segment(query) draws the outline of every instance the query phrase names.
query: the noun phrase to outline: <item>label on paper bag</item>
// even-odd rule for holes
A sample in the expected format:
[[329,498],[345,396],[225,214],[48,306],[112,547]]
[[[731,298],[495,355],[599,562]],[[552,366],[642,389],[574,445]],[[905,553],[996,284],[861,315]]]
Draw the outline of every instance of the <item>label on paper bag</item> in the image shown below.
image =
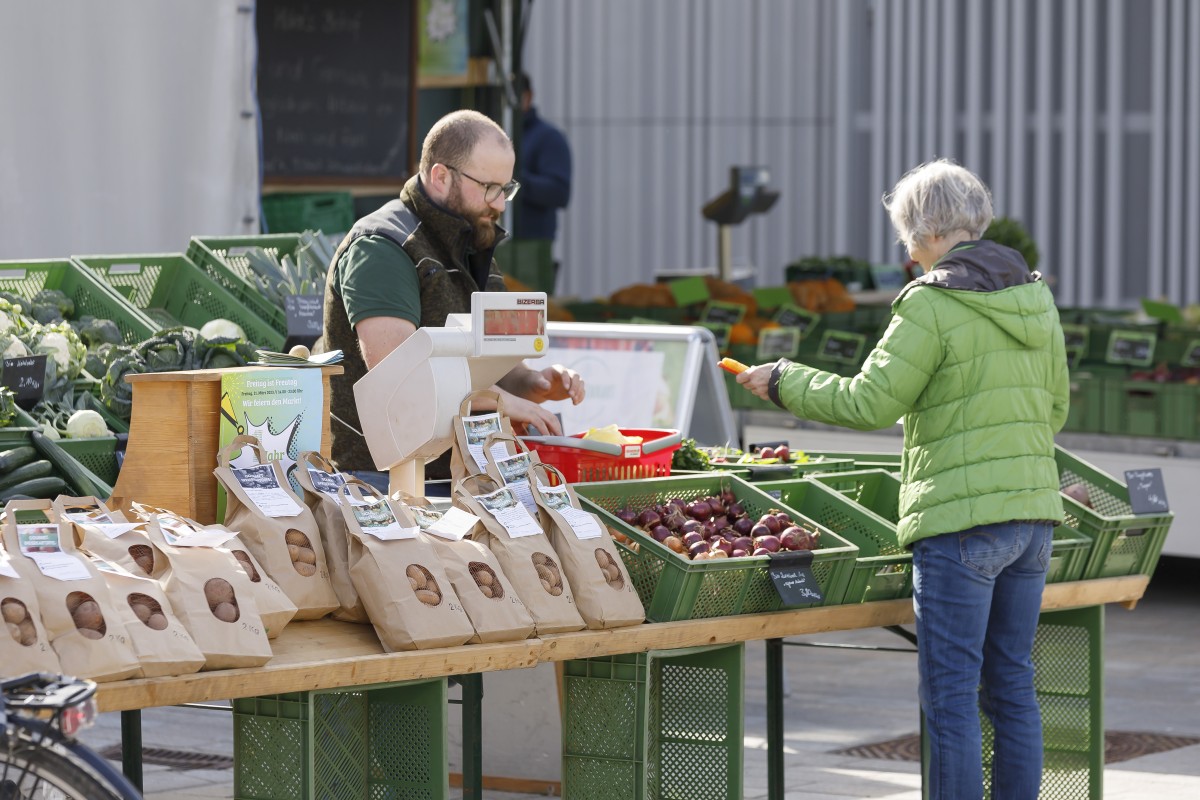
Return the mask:
[[[314,488],[340,506],[343,498],[341,487],[345,485],[347,479],[343,474],[326,472],[309,466],[307,470]],[[368,501],[358,499],[352,495],[348,495],[351,505],[366,504]]]
[[571,528],[577,539],[584,540],[599,538],[603,535],[600,526],[593,515],[571,505],[570,497],[565,487],[541,487],[543,499],[547,506],[562,515]]
[[272,518],[297,516],[303,511],[292,496],[279,486],[272,464],[263,464],[240,469],[231,468],[232,473],[251,501],[263,514]]
[[93,521],[80,523],[87,526],[90,530],[94,530],[99,532],[110,539],[115,539],[130,531],[141,527],[145,523],[140,522],[128,523],[102,523]]
[[531,515],[537,514],[537,505],[531,490],[529,476],[532,462],[530,454],[525,452],[521,452],[515,455],[501,458],[498,454],[494,454],[496,465],[506,485],[513,490]]
[[[502,432],[502,428],[499,414],[495,412],[482,415],[463,417],[462,422],[469,451],[475,461],[480,472],[486,472],[487,460],[484,454],[484,445],[489,435]],[[491,451],[495,459],[508,457],[508,452],[503,442],[497,442],[492,445]]]
[[370,502],[362,505],[352,504],[355,518],[364,533],[385,541],[416,538],[419,531],[417,527],[406,528],[401,526],[387,501],[382,499],[375,502]]
[[214,548],[219,547],[229,540],[237,535],[236,531],[220,528],[214,528],[205,530],[170,528],[162,526],[163,533],[169,544],[180,547],[203,547]]
[[541,526],[529,513],[510,488],[506,486],[490,494],[474,497],[503,526],[511,538],[518,538],[543,534]]
[[86,580],[92,576],[77,556],[61,552],[57,525],[37,524],[17,525],[18,540],[22,552],[35,562],[41,572],[47,577],[62,581]]
[[113,524],[113,519],[109,515],[101,511],[97,510],[93,512],[70,512],[65,515],[67,519],[73,522],[81,524]]
[[449,541],[462,541],[480,519],[476,516],[457,507],[452,507],[443,514],[427,507],[417,506],[409,507],[421,528],[427,533]]

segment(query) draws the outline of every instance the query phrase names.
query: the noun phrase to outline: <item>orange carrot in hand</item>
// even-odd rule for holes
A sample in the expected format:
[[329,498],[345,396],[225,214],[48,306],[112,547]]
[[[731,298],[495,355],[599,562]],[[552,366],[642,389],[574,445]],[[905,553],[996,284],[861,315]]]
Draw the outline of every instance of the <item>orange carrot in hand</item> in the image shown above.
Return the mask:
[[748,366],[734,359],[726,357],[721,359],[718,366],[735,375],[750,369]]

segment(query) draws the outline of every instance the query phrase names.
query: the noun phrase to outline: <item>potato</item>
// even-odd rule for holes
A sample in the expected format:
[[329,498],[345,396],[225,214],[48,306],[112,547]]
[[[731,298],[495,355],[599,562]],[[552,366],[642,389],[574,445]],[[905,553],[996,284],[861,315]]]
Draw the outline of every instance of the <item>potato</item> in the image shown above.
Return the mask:
[[480,562],[470,562],[468,566],[477,585],[484,585],[491,586],[496,582],[496,578],[490,567]]
[[141,544],[136,544],[128,547],[128,553],[140,569],[147,575],[151,575],[154,568],[154,559],[153,550],[149,545]]
[[76,628],[85,629],[100,630],[104,624],[104,620],[100,607],[96,601],[90,599],[84,601],[78,605],[72,615]]
[[316,555],[314,550],[308,547],[300,547],[297,560],[300,562],[316,566]]
[[603,569],[606,569],[611,560],[608,552],[601,548],[597,548],[594,552],[594,556],[599,566]]
[[[478,587],[481,593],[486,597],[490,599],[494,597],[494,593],[491,586],[480,584],[479,583]],[[10,624],[10,628],[15,627]]]
[[557,581],[556,571],[544,565],[537,565],[535,569],[539,577],[544,583],[555,584]]
[[99,630],[86,627],[79,627],[77,629],[80,634],[87,638],[94,640],[100,640],[104,638],[105,634]]
[[545,579],[543,579],[540,581],[545,591],[552,594],[553,585]]
[[229,602],[220,602],[213,609],[213,613],[219,620],[231,623],[236,621],[240,615],[237,606]]
[[130,602],[131,607],[138,619],[144,623],[149,619],[153,612],[149,606],[142,602]]
[[624,581],[619,568],[616,564],[609,564],[604,571],[608,583],[619,583],[623,585]]
[[554,585],[548,590],[551,595],[557,597],[562,595],[563,589],[561,585]]
[[285,541],[290,545],[296,545],[306,547],[311,547],[311,544],[307,536],[301,531],[294,529],[289,529],[285,535]]
[[92,600],[94,603],[94,598],[84,592],[75,591],[69,593],[66,598],[66,606],[69,613],[73,615],[78,607],[85,601]]
[[534,564],[539,566],[547,564],[550,560],[546,554],[539,552],[535,552],[532,558]]
[[299,555],[301,550],[301,546],[296,544],[288,544],[287,546],[289,557],[292,562],[295,562],[299,560]]
[[14,641],[21,643],[22,639],[22,629],[19,624],[11,622],[6,622],[8,633]]
[[441,601],[441,597],[437,592],[423,589],[415,592],[417,598],[423,603],[430,606],[437,606]]
[[13,624],[18,624],[26,618],[27,612],[25,605],[20,601],[13,598],[5,599],[0,607],[4,621]]
[[236,601],[234,590],[231,584],[226,580],[219,578],[212,578],[206,582],[204,591],[211,610],[214,609],[219,605],[224,603],[235,605]]
[[20,643],[24,646],[30,646],[38,641],[38,633],[32,618],[27,616],[19,625],[21,633]]
[[310,577],[316,574],[317,570],[316,565],[298,561],[293,564],[296,571],[303,577]]
[[261,578],[258,572],[247,553],[242,550],[236,550],[231,553],[236,558],[251,581],[256,583],[261,582]]
[[298,344],[291,347],[288,353],[291,356],[304,359],[308,359],[310,355],[310,349],[306,346],[302,344]]
[[148,619],[144,621],[147,626],[155,630],[165,630],[168,626],[168,621],[163,613],[153,613]]

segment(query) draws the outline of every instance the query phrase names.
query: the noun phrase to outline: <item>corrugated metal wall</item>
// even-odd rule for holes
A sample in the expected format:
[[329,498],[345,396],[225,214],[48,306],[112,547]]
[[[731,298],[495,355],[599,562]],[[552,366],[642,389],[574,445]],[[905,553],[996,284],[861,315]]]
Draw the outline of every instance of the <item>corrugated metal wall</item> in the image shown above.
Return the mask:
[[1042,250],[1041,269],[1054,280],[1060,304],[1123,306],[1144,295],[1200,303],[1200,1],[1171,0],[542,0],[534,3],[524,55],[541,113],[567,130],[576,164],[572,203],[564,216],[558,248],[563,265],[558,290],[589,298],[667,270],[702,268],[716,263],[716,226],[700,217],[700,206],[727,187],[731,164],[766,164],[782,197],[773,209],[733,230],[734,263],[755,265],[760,285],[780,282],[785,264],[802,256],[845,253],[884,262],[902,259],[878,199],[906,169],[928,159],[949,155],[978,172],[992,187],[998,213],[1022,219]]

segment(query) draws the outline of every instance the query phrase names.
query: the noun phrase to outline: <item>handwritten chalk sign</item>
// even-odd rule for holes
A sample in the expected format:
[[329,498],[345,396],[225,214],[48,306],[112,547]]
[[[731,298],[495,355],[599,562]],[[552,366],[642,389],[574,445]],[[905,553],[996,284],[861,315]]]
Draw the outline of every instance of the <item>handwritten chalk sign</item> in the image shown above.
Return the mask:
[[847,364],[855,364],[859,363],[862,350],[865,345],[865,335],[841,331],[830,330],[825,332],[819,347],[818,354],[820,358],[830,361]]
[[773,320],[783,328],[795,328],[800,331],[802,337],[817,325],[820,319],[820,315],[790,304],[784,304],[774,316]]
[[780,358],[794,358],[797,353],[801,339],[801,333],[798,328],[781,328],[765,329],[760,332],[757,347],[757,360],[761,363],[774,361]]
[[2,359],[2,383],[12,391],[17,405],[27,411],[33,408],[43,397],[45,389],[46,367],[46,354]]
[[287,339],[286,348],[299,344],[311,347],[322,334],[323,326],[323,297],[319,295],[288,295],[284,297],[287,325]]
[[1124,474],[1130,496],[1130,504],[1134,515],[1168,513],[1169,507],[1161,468],[1148,468],[1149,469],[1126,470]]
[[734,325],[741,321],[745,313],[745,307],[741,304],[717,301],[710,301],[705,307],[701,316],[701,321],[707,323],[714,323]]
[[1200,366],[1200,338],[1189,342],[1181,361],[1181,366],[1192,368]]
[[1110,364],[1126,364],[1136,366],[1147,366],[1152,363],[1157,337],[1155,333],[1149,332],[1126,330],[1113,330],[1109,339],[1106,362]]
[[821,604],[824,600],[824,596],[812,571],[811,566],[814,555],[812,551],[793,551],[772,554],[768,556],[768,571],[784,607]]
[[705,322],[699,324],[711,331],[716,341],[716,346],[719,351],[725,351],[728,349],[731,332],[731,325],[725,323]]

